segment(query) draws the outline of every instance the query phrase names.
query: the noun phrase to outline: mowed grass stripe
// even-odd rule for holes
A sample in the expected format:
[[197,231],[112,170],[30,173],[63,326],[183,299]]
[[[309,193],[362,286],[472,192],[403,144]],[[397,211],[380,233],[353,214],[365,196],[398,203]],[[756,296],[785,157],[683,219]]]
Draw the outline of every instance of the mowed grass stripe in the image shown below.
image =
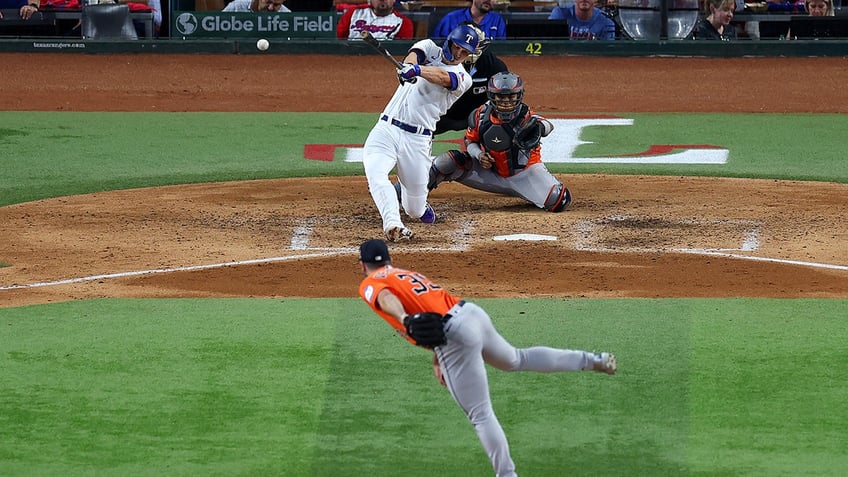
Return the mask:
[[0,416],[0,475],[281,475],[281,468],[309,468],[333,345],[333,320],[325,319],[327,302],[301,300],[291,309],[284,300],[100,300],[2,310],[4,333],[0,334],[4,388]]
[[[429,352],[407,345],[357,299],[96,300],[0,310],[0,364],[3,386],[0,402],[0,475],[410,475],[487,476],[491,470],[470,424],[431,373]],[[490,372],[493,403],[508,435],[519,470],[525,475],[842,475],[847,469],[843,427],[848,418],[840,371],[846,367],[843,339],[847,330],[848,300],[650,299],[588,300],[478,300],[489,310],[502,333],[517,346],[545,345],[617,352],[621,373],[612,377],[593,373],[541,374]]]
[[[363,175],[362,164],[343,162],[345,147],[336,148],[333,162],[305,159],[305,145],[362,145],[378,117],[373,113],[186,113],[0,112],[0,140],[11,153],[3,157],[4,174],[0,175],[0,206],[53,197],[104,191],[188,183],[298,177]],[[574,157],[602,157],[643,153],[654,145],[711,145],[731,151],[727,165],[626,164],[548,164],[553,173],[655,174],[659,175],[745,177],[848,182],[848,161],[844,160],[843,131],[848,130],[848,115],[828,114],[644,114],[622,113],[618,116],[635,120],[631,126],[595,126],[582,128]],[[455,147],[461,131],[438,136],[432,149],[435,154]],[[813,130],[818,134],[808,135],[796,132]]]

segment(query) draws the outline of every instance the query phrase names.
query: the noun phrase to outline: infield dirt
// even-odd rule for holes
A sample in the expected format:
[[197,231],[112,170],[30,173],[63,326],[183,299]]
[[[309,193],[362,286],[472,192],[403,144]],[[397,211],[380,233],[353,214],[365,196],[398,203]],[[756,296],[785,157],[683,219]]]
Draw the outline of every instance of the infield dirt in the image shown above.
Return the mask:
[[[576,195],[570,211],[550,215],[515,199],[480,193],[456,184],[443,184],[430,198],[441,219],[434,225],[415,224],[416,240],[394,246],[396,264],[416,268],[462,295],[478,297],[552,296],[563,297],[848,297],[848,220],[848,184],[708,178],[583,175],[564,174],[559,177]],[[0,269],[0,287],[22,286],[0,291],[0,307],[99,297],[211,297],[215,296],[354,297],[360,277],[355,249],[362,240],[380,235],[380,222],[363,177],[320,178],[191,185],[99,193],[0,207],[0,260],[11,265]],[[5,78],[19,87],[0,89],[1,110],[98,111],[380,111],[395,86],[393,74],[375,75],[354,83],[350,71],[385,71],[380,57],[273,56],[2,54]],[[673,58],[505,57],[506,63],[528,83],[527,102],[540,111],[565,114],[639,112],[848,112],[848,89],[843,88],[848,60],[841,58],[754,58],[732,59]],[[555,236],[557,241],[531,242],[492,241],[494,235],[531,233]],[[253,260],[257,263],[142,274],[136,272],[201,266]],[[307,228],[309,247],[298,246]]]

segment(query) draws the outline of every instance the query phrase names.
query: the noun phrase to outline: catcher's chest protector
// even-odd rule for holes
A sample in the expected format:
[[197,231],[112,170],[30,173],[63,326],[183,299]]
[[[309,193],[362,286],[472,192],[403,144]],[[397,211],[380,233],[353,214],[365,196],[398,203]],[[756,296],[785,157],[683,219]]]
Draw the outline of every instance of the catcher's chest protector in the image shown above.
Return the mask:
[[486,150],[491,152],[493,151],[497,152],[508,151],[512,146],[513,129],[508,125],[495,125],[490,123],[490,126],[483,132],[481,131],[481,138]]
[[479,118],[479,131],[482,144],[485,150],[491,153],[496,159],[502,158],[509,167],[509,174],[513,175],[516,170],[524,169],[529,161],[529,151],[523,151],[513,145],[513,139],[517,125],[522,124],[529,115],[529,107],[522,103],[519,107],[519,112],[513,121],[506,123],[494,123],[491,116],[494,109],[492,104],[488,103],[481,112]]

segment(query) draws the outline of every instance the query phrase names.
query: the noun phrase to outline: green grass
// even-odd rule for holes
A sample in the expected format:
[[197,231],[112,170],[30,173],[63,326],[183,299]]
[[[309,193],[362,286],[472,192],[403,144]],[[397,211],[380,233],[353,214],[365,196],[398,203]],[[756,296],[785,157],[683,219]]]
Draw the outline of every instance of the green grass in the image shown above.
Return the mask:
[[[833,114],[790,114],[791,123],[784,123],[785,116],[778,114],[688,114],[622,114],[621,117],[634,118],[633,126],[603,126],[584,129],[581,140],[592,143],[580,146],[577,151],[578,157],[590,157],[638,153],[656,144],[705,144],[724,147],[731,151],[728,163],[720,166],[708,165],[644,165],[586,164],[568,165],[567,170],[572,172],[665,175],[669,174],[765,178],[799,180],[848,182],[848,161],[844,161],[844,128],[848,127],[848,116]],[[813,136],[803,131],[817,131]]]
[[[45,198],[101,191],[173,184],[325,175],[342,176],[362,174],[362,164],[344,162],[340,152],[332,162],[304,159],[304,144],[362,144],[377,118],[374,113],[106,113],[0,112],[0,141],[10,153],[0,159],[4,172],[0,179],[0,206]],[[655,144],[709,144],[730,149],[730,161],[722,165],[549,164],[552,172],[634,174],[697,175],[848,182],[848,161],[844,160],[843,131],[848,130],[848,115],[695,114],[621,114],[636,121],[632,126],[596,126],[583,129],[581,140],[588,141],[575,151],[579,158],[638,153]],[[437,153],[457,146],[446,141],[460,137],[457,132],[438,137],[433,149]],[[815,136],[799,133],[816,129]]]
[[172,184],[322,175],[350,175],[361,172],[362,165],[303,160],[303,144],[362,143],[377,115],[360,113],[344,115],[293,113],[86,113],[0,112],[0,124],[14,124],[14,128],[0,126],[0,141],[16,153],[2,158],[5,173],[0,178],[0,205],[74,194]]
[[[112,475],[370,475],[451,476],[491,475],[489,464],[469,423],[447,393],[431,376],[429,353],[402,341],[358,299],[300,299],[152,300],[102,300],[0,309],[0,372],[4,386],[0,398],[0,474],[41,476]],[[841,475],[848,471],[844,434],[848,405],[844,398],[844,336],[848,335],[848,300],[641,300],[481,300],[502,333],[517,346],[544,345],[617,352],[621,373],[612,377],[591,373],[542,374],[490,372],[493,401],[509,439],[521,475],[668,475],[762,476]]]
[[[431,376],[429,354],[397,337],[357,299],[96,300],[0,309],[0,476],[361,476],[491,476],[491,468],[469,423],[447,393]],[[681,299],[667,300],[522,299],[478,301],[489,310],[501,332],[517,346],[540,344],[617,352],[621,373],[612,377],[589,373],[550,375],[490,372],[494,407],[506,430],[521,476],[835,476],[848,474],[845,431],[848,409],[844,395],[848,300]],[[369,113],[90,113],[0,112],[0,141],[8,152],[0,158],[0,206],[45,198],[109,190],[195,182],[362,174],[361,164],[304,160],[305,144],[362,144],[377,115]],[[552,172],[726,176],[848,182],[848,161],[844,160],[845,115],[629,114],[634,126],[584,128],[577,157],[634,154],[656,144],[710,144],[730,149],[730,162],[721,166],[550,164]],[[436,141],[436,153],[453,146]]]

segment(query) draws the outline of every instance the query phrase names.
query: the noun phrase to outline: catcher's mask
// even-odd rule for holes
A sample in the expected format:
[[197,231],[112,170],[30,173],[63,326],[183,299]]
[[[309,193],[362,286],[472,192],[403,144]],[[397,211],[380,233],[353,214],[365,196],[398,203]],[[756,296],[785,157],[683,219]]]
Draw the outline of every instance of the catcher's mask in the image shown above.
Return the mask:
[[480,37],[478,33],[479,29],[476,29],[467,24],[460,24],[452,30],[442,46],[442,51],[443,57],[447,63],[452,63],[456,61],[451,48],[452,44],[456,45],[472,54],[476,52],[480,43]]
[[494,106],[497,112],[498,118],[504,121],[511,121],[517,114],[520,106],[523,100],[524,92],[523,80],[516,73],[502,72],[494,75],[489,79],[487,91],[487,96]]

